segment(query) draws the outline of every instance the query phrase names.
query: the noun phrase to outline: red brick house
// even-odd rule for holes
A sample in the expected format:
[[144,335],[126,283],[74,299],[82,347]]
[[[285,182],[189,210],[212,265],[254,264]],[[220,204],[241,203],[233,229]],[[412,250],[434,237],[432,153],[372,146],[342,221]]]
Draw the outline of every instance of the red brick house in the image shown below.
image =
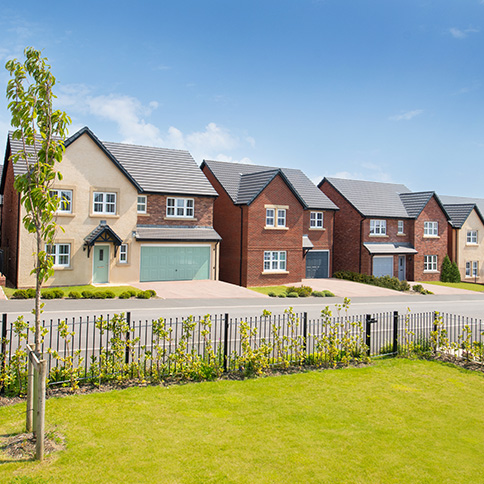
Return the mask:
[[346,270],[378,276],[388,275],[413,281],[426,280],[439,280],[441,264],[448,250],[448,231],[449,217],[435,192],[412,192],[404,185],[332,178],[324,178],[318,186],[340,209],[335,216],[334,243],[334,271]]
[[220,279],[225,281],[243,286],[273,285],[297,282],[306,277],[328,278],[332,271],[333,231],[334,214],[338,209],[300,170],[204,160],[201,168],[219,195],[214,204],[214,228],[222,237],[220,252]]

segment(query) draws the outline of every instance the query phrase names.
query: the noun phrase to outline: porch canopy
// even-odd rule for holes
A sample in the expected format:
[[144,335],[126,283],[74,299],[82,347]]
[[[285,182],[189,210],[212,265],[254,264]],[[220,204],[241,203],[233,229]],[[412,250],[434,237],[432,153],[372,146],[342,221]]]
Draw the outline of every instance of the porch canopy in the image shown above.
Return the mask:
[[419,252],[409,243],[390,243],[392,242],[385,243],[372,243],[368,242],[363,244],[368,251],[371,255],[376,255],[389,254],[387,255],[396,254],[415,254]]
[[114,255],[116,258],[117,249],[122,243],[121,238],[107,225],[105,221],[101,221],[99,225],[84,239],[84,247],[87,248],[89,258],[91,247],[97,242],[102,242],[113,243],[115,249],[114,251]]

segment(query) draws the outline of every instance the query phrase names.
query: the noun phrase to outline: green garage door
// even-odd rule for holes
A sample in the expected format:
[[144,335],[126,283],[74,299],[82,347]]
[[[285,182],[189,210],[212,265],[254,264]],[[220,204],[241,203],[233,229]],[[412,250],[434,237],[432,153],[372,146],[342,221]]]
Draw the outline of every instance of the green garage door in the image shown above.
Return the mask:
[[141,253],[140,280],[142,282],[210,279],[210,247],[169,246],[141,246]]

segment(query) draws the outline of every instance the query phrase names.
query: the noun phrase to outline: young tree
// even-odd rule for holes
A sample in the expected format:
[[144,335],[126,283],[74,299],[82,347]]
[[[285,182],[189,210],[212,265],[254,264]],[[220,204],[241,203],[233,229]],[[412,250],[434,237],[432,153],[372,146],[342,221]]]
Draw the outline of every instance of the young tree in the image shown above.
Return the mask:
[[41,325],[40,321],[41,307],[40,299],[42,285],[53,273],[53,262],[46,249],[53,241],[57,227],[55,220],[55,214],[59,201],[50,189],[55,179],[62,179],[61,175],[56,169],[56,163],[61,162],[64,151],[63,139],[67,136],[67,129],[70,119],[65,112],[53,109],[53,99],[56,97],[51,90],[56,83],[46,59],[41,56],[41,52],[27,46],[24,52],[25,60],[22,64],[16,59],[7,62],[6,67],[11,77],[7,85],[8,107],[11,113],[11,124],[14,129],[13,138],[21,141],[22,147],[12,158],[12,162],[25,164],[25,173],[16,176],[14,187],[19,192],[25,212],[23,223],[28,232],[34,234],[35,240],[34,267],[31,274],[35,275],[36,293],[34,313],[35,319],[35,352],[40,356],[41,346]]

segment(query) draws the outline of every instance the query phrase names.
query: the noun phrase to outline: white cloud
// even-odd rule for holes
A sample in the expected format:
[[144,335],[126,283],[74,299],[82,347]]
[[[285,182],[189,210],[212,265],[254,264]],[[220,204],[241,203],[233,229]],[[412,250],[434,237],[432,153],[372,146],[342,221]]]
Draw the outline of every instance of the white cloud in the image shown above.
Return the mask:
[[255,164],[250,158],[246,157],[244,157],[240,159],[239,160],[227,155],[221,153],[221,154],[216,155],[213,159],[219,161],[248,164]]
[[450,34],[455,38],[458,39],[463,39],[467,37],[469,33],[478,33],[479,31],[480,30],[474,28],[470,28],[462,30],[454,27],[453,27],[449,29]]
[[170,148],[190,150],[195,159],[200,160],[204,158],[211,159],[215,158],[222,153],[229,152],[245,144],[254,147],[255,141],[252,137],[246,137],[242,141],[231,133],[228,129],[211,122],[206,125],[203,130],[185,133],[172,125],[164,132],[147,120],[154,111],[160,107],[158,101],[151,101],[145,106],[136,98],[125,95],[106,95],[94,96],[88,86],[82,85],[60,86],[57,104],[67,111],[81,114],[84,117],[91,115],[116,123],[123,142],[127,143],[169,147]]
[[399,121],[403,120],[407,121],[423,113],[423,110],[419,109],[410,111],[404,112],[400,113],[402,114],[390,116],[389,119],[393,121]]

